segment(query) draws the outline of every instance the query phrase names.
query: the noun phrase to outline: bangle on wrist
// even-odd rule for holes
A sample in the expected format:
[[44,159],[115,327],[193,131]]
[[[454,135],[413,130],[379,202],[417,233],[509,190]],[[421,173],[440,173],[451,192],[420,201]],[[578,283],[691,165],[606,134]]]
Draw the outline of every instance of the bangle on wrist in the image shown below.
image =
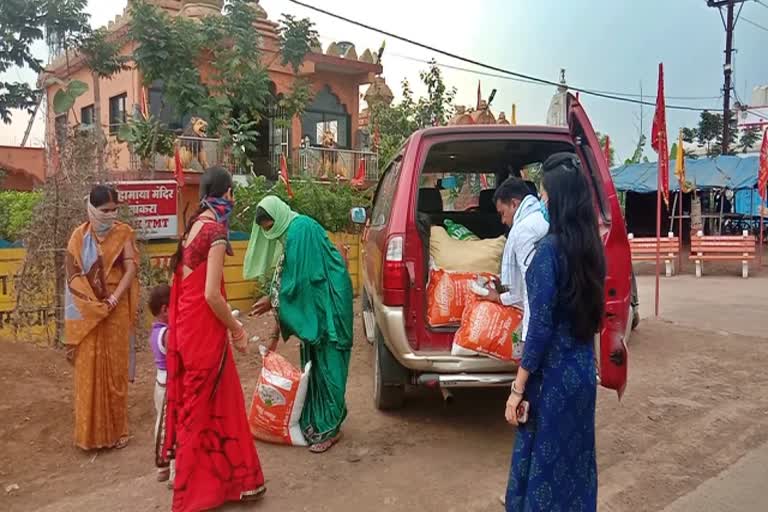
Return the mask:
[[511,390],[512,394],[514,394],[518,396],[523,396],[525,390],[524,389],[519,391],[516,387],[516,381],[513,381],[512,385],[511,386]]

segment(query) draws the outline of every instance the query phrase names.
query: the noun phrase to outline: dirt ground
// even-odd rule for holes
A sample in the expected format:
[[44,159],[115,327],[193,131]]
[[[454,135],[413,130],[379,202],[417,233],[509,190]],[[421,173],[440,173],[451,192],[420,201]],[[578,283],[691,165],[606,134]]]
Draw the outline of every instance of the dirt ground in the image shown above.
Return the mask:
[[[600,511],[657,511],[740,459],[753,448],[768,441],[768,372],[768,342],[756,327],[766,325],[758,311],[748,319],[758,336],[726,330],[698,330],[696,319],[688,315],[679,318],[679,309],[696,310],[702,318],[732,313],[722,292],[722,281],[705,279],[696,284],[724,302],[703,302],[709,310],[693,307],[703,292],[683,279],[675,278],[664,282],[677,323],[645,319],[632,337],[630,385],[622,402],[605,390],[599,392],[597,427]],[[267,512],[426,511],[499,511],[498,497],[505,487],[514,432],[503,420],[504,391],[459,392],[452,406],[445,407],[437,393],[420,390],[412,395],[404,411],[384,415],[372,407],[372,349],[358,333],[353,355],[347,395],[350,413],[343,442],[325,455],[312,455],[304,449],[257,444],[269,487],[265,501],[248,509]],[[130,389],[131,444],[123,451],[84,453],[72,447],[72,372],[62,352],[20,343],[2,343],[0,362],[0,510],[61,512],[87,510],[138,511],[169,510],[171,494],[162,484],[155,483],[151,439],[154,419],[152,360],[148,351],[139,354],[137,379]],[[248,405],[260,367],[256,350],[237,359]],[[765,298],[768,278],[749,279],[750,290]],[[737,298],[741,278],[722,277]],[[280,350],[297,362],[297,346],[291,343]],[[647,296],[650,279],[641,278],[641,295]],[[266,325],[253,325],[253,332],[266,332]],[[5,492],[14,483],[19,489]]]

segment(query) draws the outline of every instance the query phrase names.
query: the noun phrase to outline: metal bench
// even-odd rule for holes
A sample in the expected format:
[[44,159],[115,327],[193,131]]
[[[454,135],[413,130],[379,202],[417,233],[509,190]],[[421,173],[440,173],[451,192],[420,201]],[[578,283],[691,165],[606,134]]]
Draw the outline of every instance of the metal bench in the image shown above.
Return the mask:
[[702,232],[698,232],[696,236],[692,236],[690,259],[696,262],[696,276],[701,277],[703,270],[703,261],[742,261],[742,278],[748,278],[749,268],[749,261],[755,259],[756,249],[756,238],[745,230],[741,236],[704,236]]
[[[647,262],[656,261],[657,241],[656,237],[643,237],[637,238],[632,234],[628,235],[630,245],[632,262]],[[661,238],[659,245],[659,251],[662,259],[664,260],[666,268],[666,276],[671,277],[675,272],[675,262],[680,252],[680,240],[671,233],[666,237]]]

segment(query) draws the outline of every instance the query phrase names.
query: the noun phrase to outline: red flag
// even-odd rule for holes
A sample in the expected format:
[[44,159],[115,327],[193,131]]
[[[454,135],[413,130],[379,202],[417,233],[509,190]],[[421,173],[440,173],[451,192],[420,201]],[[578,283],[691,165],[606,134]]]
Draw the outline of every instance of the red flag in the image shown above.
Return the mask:
[[481,88],[481,83],[479,79],[478,82],[477,95],[476,110],[480,110],[480,104],[482,99]]
[[357,172],[351,183],[354,186],[361,186],[364,184],[366,175],[366,163],[364,158],[361,158],[360,161]]
[[185,179],[183,167],[180,155],[179,147],[176,145],[174,155],[175,167],[174,176],[178,187],[181,188],[185,185]]
[[656,111],[653,119],[651,143],[652,147],[658,154],[658,163],[659,181],[662,195],[667,205],[669,204],[669,154],[667,136],[665,108],[664,85],[663,64],[659,63],[659,71],[658,86]]
[[280,162],[280,179],[284,184],[287,191],[288,197],[292,199],[294,196],[290,184],[287,162],[285,155],[281,153]]
[[758,174],[758,188],[759,194],[763,201],[766,201],[768,189],[768,128],[765,129],[760,155],[760,162]]
[[604,149],[605,157],[609,167],[610,167],[611,163],[610,152],[610,137],[606,135],[605,142],[605,147]]

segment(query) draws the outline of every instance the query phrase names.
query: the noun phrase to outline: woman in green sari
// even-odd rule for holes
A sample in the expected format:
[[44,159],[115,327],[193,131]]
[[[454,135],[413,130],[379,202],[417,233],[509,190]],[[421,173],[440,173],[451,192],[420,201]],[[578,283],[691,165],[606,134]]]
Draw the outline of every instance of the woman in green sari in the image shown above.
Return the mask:
[[306,399],[300,422],[302,430],[312,452],[321,453],[331,448],[341,437],[340,427],[347,414],[345,394],[353,335],[353,291],[350,277],[343,258],[321,225],[311,218],[293,212],[286,203],[274,196],[267,196],[257,206],[256,217],[244,264],[244,279],[272,279],[268,294],[254,305],[251,315],[262,315],[273,309],[278,322],[279,334],[273,337],[271,350],[276,350],[280,333],[285,341],[294,335],[301,341],[301,362],[302,368],[310,360],[312,365]]

